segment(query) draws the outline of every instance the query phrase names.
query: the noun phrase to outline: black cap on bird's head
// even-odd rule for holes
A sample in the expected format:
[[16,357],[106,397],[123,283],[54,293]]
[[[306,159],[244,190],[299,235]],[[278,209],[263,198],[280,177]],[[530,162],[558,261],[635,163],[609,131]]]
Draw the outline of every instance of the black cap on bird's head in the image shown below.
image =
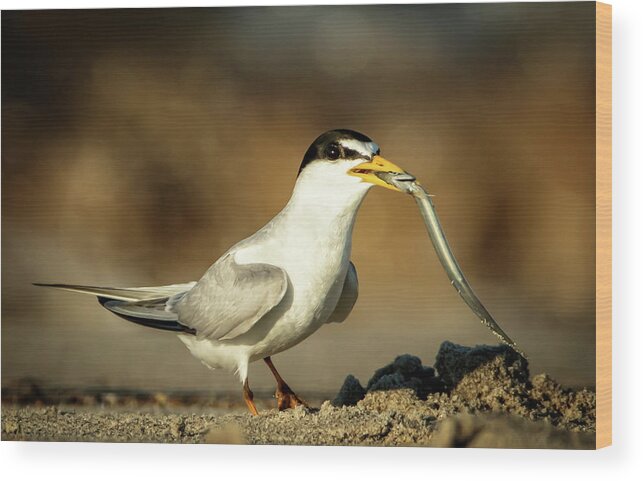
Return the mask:
[[299,169],[298,176],[310,165],[322,163],[327,164],[339,164],[345,166],[345,173],[350,176],[358,177],[367,182],[393,190],[400,191],[399,189],[381,179],[378,175],[383,173],[398,174],[407,174],[401,168],[380,156],[380,147],[364,134],[349,129],[337,129],[325,132],[315,139],[306,152]]
[[[338,160],[337,154],[341,155],[340,144],[340,140],[356,140],[365,144],[371,144],[376,145],[369,137],[358,132],[346,129],[337,129],[325,132],[315,139],[306,152],[300,166],[299,173],[310,163],[316,160]],[[380,153],[378,147],[376,153]]]

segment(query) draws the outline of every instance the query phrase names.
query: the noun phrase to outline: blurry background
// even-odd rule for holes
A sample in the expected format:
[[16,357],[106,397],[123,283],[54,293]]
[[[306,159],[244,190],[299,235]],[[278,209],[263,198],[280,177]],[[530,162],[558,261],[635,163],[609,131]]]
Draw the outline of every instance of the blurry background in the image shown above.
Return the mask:
[[[232,244],[254,232],[280,210],[289,197],[302,156],[315,137],[327,129],[342,127],[364,132],[381,145],[383,155],[416,175],[431,192],[451,245],[478,295],[504,328],[529,355],[533,373],[547,371],[564,384],[594,386],[594,2],[583,3],[120,10],[2,12],[2,386],[30,377],[50,387],[85,387],[198,390],[214,394],[240,389],[234,376],[202,367],[172,334],[145,329],[110,315],[91,297],[31,287],[31,282],[60,282],[105,285],[158,285],[198,279],[209,265]],[[335,392],[349,372],[366,381],[373,370],[405,352],[419,355],[429,366],[443,339],[471,345],[497,341],[454,292],[439,264],[411,197],[373,188],[358,216],[352,255],[360,277],[360,299],[346,323],[325,327],[300,345],[274,358],[278,368],[297,392]],[[251,366],[250,378],[254,391],[273,390],[273,379],[261,362]]]

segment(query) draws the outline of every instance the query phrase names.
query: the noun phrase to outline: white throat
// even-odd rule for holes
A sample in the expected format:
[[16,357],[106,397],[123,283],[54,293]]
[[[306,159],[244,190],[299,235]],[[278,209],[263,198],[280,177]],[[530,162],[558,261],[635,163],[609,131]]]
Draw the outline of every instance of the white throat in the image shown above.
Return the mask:
[[291,197],[288,203],[280,214],[288,218],[288,222],[293,222],[300,228],[324,237],[351,234],[357,212],[365,196],[372,185],[341,171],[341,166],[321,164],[307,167],[300,175],[296,183]]
[[297,180],[291,197],[287,204],[267,225],[246,241],[239,244],[236,253],[236,260],[241,263],[258,262],[267,262],[287,269],[291,277],[301,270],[301,277],[309,282],[314,278],[311,273],[327,271],[335,276],[347,267],[350,256],[352,234],[357,212],[366,194],[373,184],[363,182],[360,178],[348,175],[345,166],[321,163],[317,165],[309,165],[303,170]]

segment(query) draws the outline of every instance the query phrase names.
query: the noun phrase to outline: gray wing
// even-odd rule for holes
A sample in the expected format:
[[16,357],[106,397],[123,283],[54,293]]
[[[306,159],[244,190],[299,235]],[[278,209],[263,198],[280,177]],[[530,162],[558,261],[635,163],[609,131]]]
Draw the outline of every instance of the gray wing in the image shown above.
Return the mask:
[[350,262],[340,298],[335,309],[326,322],[326,323],[330,323],[334,322],[341,323],[347,318],[356,302],[358,295],[358,280],[355,265],[351,262]]
[[215,263],[191,290],[168,301],[168,309],[178,314],[178,322],[196,331],[197,336],[220,340],[228,340],[244,334],[264,316],[282,301],[288,287],[288,277],[284,270],[273,265],[259,263],[253,264],[236,264],[232,254],[228,254]]

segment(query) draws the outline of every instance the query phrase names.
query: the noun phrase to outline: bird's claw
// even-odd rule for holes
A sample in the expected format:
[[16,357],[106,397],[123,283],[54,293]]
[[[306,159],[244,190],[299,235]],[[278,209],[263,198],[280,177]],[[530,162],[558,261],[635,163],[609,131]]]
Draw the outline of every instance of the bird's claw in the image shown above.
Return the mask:
[[302,400],[290,389],[288,385],[284,385],[277,388],[275,393],[275,397],[277,401],[277,405],[279,412],[287,409],[294,408],[301,405],[307,408],[310,407]]

